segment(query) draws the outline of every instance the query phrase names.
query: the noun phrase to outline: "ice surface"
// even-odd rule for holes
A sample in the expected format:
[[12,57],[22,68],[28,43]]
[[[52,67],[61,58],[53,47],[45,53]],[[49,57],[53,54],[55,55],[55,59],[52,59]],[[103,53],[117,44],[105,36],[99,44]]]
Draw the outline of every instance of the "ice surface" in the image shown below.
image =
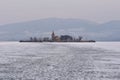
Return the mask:
[[120,42],[107,42],[87,43],[27,43],[9,42],[0,42],[0,80],[120,80],[120,52],[119,48],[120,46]]
[[95,47],[99,47],[107,49],[107,50],[111,50],[115,51],[120,52],[120,42],[97,42],[95,45]]

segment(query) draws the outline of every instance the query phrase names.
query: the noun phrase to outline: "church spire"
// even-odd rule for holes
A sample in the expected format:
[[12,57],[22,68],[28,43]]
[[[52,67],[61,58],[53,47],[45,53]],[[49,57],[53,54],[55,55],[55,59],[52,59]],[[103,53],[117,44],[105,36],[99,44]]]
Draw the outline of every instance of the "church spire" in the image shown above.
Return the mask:
[[51,37],[52,37],[52,41],[54,41],[55,37],[55,34],[53,30]]

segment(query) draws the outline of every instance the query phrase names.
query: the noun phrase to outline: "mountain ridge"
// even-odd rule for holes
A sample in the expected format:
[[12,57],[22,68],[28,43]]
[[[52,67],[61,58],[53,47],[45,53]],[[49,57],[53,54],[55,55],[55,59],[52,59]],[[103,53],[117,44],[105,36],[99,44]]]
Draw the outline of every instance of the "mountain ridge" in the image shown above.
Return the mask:
[[17,23],[2,25],[0,25],[0,40],[13,40],[13,41],[15,40],[26,39],[30,37],[38,37],[49,36],[50,38],[50,34],[53,29],[56,33],[56,34],[60,35],[65,34],[69,34],[73,36],[79,35],[84,37],[100,41],[113,41],[120,40],[120,37],[117,35],[120,31],[120,27],[119,29],[120,24],[120,20],[116,21],[112,21],[105,23],[101,24],[94,22],[86,20],[76,19],[70,19],[54,18],[45,18],[47,19],[43,19],[37,20],[29,21]]

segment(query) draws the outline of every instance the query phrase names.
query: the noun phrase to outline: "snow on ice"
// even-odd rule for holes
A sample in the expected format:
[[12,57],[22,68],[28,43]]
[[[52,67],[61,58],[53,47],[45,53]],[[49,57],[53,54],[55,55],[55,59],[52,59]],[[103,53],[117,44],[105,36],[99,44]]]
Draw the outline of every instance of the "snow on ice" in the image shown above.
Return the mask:
[[119,48],[120,46],[120,42],[106,42],[86,43],[28,43],[8,42],[1,42],[0,45],[0,80],[120,80],[120,52]]

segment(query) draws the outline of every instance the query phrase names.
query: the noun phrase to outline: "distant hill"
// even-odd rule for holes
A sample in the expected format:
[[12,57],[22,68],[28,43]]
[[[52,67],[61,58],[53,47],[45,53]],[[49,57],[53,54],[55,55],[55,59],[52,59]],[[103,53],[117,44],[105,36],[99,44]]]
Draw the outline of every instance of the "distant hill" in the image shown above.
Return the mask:
[[43,19],[31,21],[18,23],[3,25],[0,26],[0,41],[7,40],[7,41],[11,41],[12,39],[12,41],[24,39],[28,39],[30,37],[37,37],[50,36],[52,31],[54,30],[57,35],[69,34],[75,37],[78,36],[83,36],[85,40],[86,39],[92,39],[100,41],[120,41],[120,35],[119,37],[120,27],[120,21],[112,21],[102,24],[100,24],[93,22],[85,20],[75,19],[67,19],[53,18],[49,18],[47,19]]

